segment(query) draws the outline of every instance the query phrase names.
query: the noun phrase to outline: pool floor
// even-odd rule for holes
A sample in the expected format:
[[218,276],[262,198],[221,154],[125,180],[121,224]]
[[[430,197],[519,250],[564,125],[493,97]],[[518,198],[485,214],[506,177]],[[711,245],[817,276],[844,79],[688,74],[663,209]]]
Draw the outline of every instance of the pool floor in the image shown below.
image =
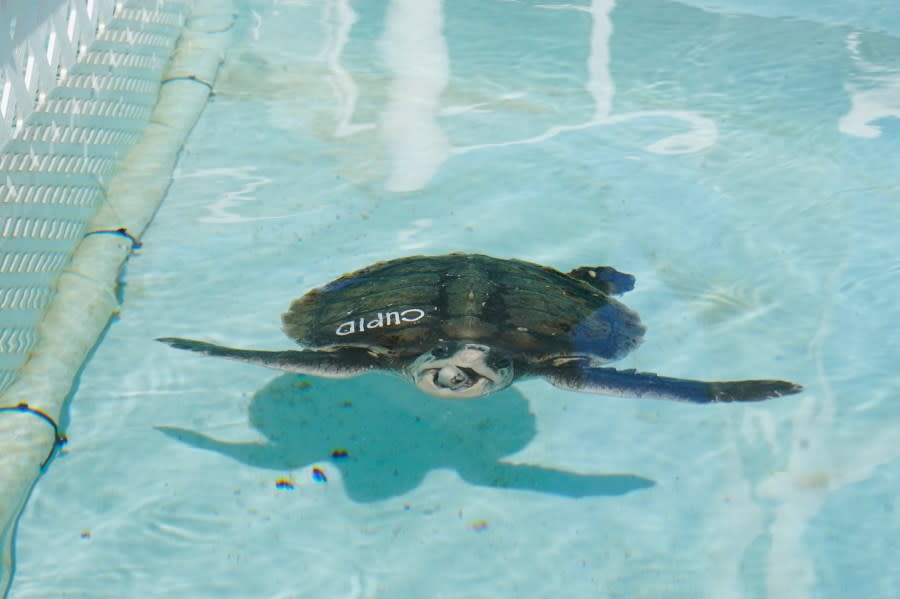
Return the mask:
[[[84,371],[69,408],[68,444],[40,481],[19,524],[12,599],[47,597],[296,597],[485,598],[508,597],[798,598],[890,597],[900,585],[900,426],[896,365],[900,357],[899,178],[894,157],[900,153],[900,22],[837,16],[785,15],[652,0],[566,4],[402,0],[374,3],[253,1],[240,9],[241,42],[228,55],[211,101],[185,147],[168,197],[123,276],[123,306]],[[458,403],[435,400],[387,374],[327,381],[175,351],[153,339],[174,335],[263,350],[293,347],[280,330],[280,314],[304,292],[376,260],[454,250],[536,261],[562,270],[606,264],[637,276],[636,288],[622,298],[649,328],[643,345],[616,366],[701,379],[783,378],[804,384],[804,394],[756,404],[702,406],[567,392],[534,379],[482,400]]]

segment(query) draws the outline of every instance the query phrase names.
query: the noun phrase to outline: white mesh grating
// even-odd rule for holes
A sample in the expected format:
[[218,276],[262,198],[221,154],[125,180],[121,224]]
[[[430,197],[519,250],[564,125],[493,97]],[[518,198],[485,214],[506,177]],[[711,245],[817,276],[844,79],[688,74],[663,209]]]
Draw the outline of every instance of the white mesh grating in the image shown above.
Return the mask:
[[23,130],[18,141],[29,142],[45,142],[65,144],[86,145],[119,145],[130,146],[140,138],[140,132],[113,129],[72,127],[62,128],[52,123],[46,126],[36,125]]
[[98,40],[97,50],[125,45],[140,52],[158,50],[167,47],[167,42],[172,42],[166,35],[157,33],[136,31],[129,29],[117,29],[115,30],[108,30],[108,33]]
[[67,81],[67,89],[71,91],[80,88],[89,93],[96,94],[100,92],[113,92],[116,98],[122,98],[124,94],[134,94],[138,99],[155,98],[156,86],[153,82],[143,78],[133,77],[125,77],[106,74],[89,73],[71,76]]
[[0,310],[4,311],[8,314],[11,311],[17,311],[40,310],[48,302],[52,295],[52,290],[47,287],[34,287],[28,288],[19,287],[10,289],[0,289]]
[[42,240],[59,239],[76,239],[81,236],[82,221],[71,221],[56,219],[19,217],[17,218],[7,218],[0,220],[0,235],[8,239],[25,238],[31,240],[38,239]]
[[133,54],[123,48],[103,48],[92,49],[91,54],[84,57],[83,61],[79,63],[79,70],[87,73],[91,66],[101,67],[104,73],[109,68],[115,68],[126,74],[127,70],[157,72],[161,70],[169,58],[151,54]]
[[117,8],[112,0],[50,0],[43,2],[25,1],[0,3],[0,56],[11,58],[2,70],[0,104],[0,142],[5,142],[0,158],[0,393],[8,387],[38,340],[33,328],[53,298],[53,282],[68,262],[70,254],[83,237],[88,222],[105,198],[105,187],[130,147],[139,139],[152,114],[162,77],[184,23],[186,4],[159,0],[135,0]]
[[11,0],[0,3],[0,54],[4,59],[0,105],[2,120],[0,128],[0,144],[13,137],[29,115],[34,111],[35,105],[53,89],[94,39],[97,33],[112,16],[114,5],[113,0],[91,0],[87,2],[79,0],[62,0],[38,2],[31,0]]
[[26,185],[16,186],[12,184],[11,177],[7,178],[9,184],[0,186],[0,198],[3,198],[4,213],[11,213],[11,207],[15,204],[32,205],[32,211],[36,212],[36,207],[41,205],[54,207],[53,214],[57,215],[66,213],[56,207],[69,206],[82,209],[87,208],[90,213],[103,198],[102,191],[95,187],[68,185]]
[[37,335],[34,329],[29,327],[23,328],[4,327],[0,332],[0,351],[4,357],[16,357],[10,362],[16,362],[24,349],[33,346],[37,339]]
[[[45,114],[62,114],[75,120],[81,115],[99,116],[105,119],[125,119],[145,122],[152,110],[152,106],[130,103],[126,101],[106,100],[88,100],[77,98],[64,98],[47,101],[41,112]],[[143,125],[135,126],[141,129]]]

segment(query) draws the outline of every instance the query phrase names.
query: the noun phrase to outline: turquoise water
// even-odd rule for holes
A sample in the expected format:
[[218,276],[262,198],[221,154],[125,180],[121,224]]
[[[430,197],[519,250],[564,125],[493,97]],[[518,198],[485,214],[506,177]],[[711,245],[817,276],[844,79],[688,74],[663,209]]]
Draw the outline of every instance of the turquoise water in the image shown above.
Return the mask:
[[[16,577],[9,597],[291,597],[487,598],[504,597],[827,598],[895,596],[900,584],[900,378],[900,276],[897,157],[900,151],[900,24],[892,3],[812,3],[787,14],[775,4],[724,2],[701,6],[649,0],[571,4],[394,0],[390,3],[250,2],[240,10],[241,42],[229,55],[212,100],[186,146],[169,195],[123,278],[123,309],[86,367],[69,410],[69,444],[40,481],[19,526]],[[805,394],[750,406],[698,406],[565,392],[538,380],[479,401],[447,404],[384,375],[326,382],[178,352],[152,340],[161,335],[196,337],[243,347],[289,348],[278,318],[293,298],[350,270],[394,256],[458,250],[526,259],[563,269],[607,263],[638,277],[635,289],[623,298],[650,328],[646,340],[621,366],[698,379],[777,377],[804,383]]]

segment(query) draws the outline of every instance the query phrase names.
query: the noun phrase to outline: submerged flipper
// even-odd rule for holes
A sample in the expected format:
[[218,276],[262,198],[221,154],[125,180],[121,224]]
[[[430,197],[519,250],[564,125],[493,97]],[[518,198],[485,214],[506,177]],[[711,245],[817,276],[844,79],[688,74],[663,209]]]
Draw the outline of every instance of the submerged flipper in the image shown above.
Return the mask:
[[635,277],[629,274],[620,272],[613,268],[608,266],[599,266],[595,267],[581,267],[574,269],[568,273],[568,275],[585,282],[599,290],[609,295],[619,295],[632,290],[635,283]]
[[574,391],[583,391],[622,397],[640,397],[702,403],[739,402],[759,401],[802,392],[802,386],[790,382],[777,380],[755,380],[710,382],[664,377],[655,374],[609,368],[585,367],[575,362],[556,366],[550,366],[538,373],[555,386]]
[[225,347],[205,342],[187,339],[166,337],[156,339],[175,348],[196,352],[204,355],[228,358],[283,371],[319,376],[329,378],[346,378],[362,374],[380,368],[378,360],[364,348],[344,347],[328,350],[295,350],[273,351],[248,350]]

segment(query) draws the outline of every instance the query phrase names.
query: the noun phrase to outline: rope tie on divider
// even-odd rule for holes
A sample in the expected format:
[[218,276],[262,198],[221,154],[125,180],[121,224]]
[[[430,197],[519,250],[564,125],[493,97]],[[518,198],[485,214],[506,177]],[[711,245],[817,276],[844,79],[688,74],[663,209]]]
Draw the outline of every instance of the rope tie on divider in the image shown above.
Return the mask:
[[207,87],[212,94],[213,88],[213,84],[210,82],[199,77],[195,75],[181,75],[179,76],[175,76],[164,78],[161,82],[162,85],[174,81],[192,81],[198,83]]
[[66,435],[62,432],[54,419],[46,413],[39,409],[34,408],[23,402],[15,406],[0,406],[0,412],[7,411],[30,413],[38,417],[47,423],[52,427],[54,434],[54,443],[46,459],[41,463],[40,467],[42,471],[52,458],[57,449],[65,445],[68,441]]
[[109,229],[90,231],[85,233],[84,237],[95,235],[106,234],[122,236],[130,240],[132,245],[132,249],[140,249],[143,245],[141,241],[124,227],[114,229]]

